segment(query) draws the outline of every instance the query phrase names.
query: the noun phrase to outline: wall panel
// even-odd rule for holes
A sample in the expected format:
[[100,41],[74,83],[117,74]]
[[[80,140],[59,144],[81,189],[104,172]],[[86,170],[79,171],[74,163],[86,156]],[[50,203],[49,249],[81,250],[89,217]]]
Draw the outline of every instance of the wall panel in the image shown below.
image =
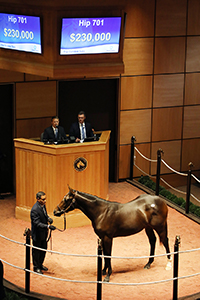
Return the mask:
[[121,112],[120,123],[120,144],[130,144],[131,140],[131,137],[134,136],[136,137],[137,143],[148,142],[150,142],[151,124],[151,110],[149,109],[145,109],[147,110],[143,110],[123,111]]
[[188,27],[187,34],[190,35],[200,35],[200,17],[199,19],[200,13],[200,1],[198,0],[189,0],[188,3]]
[[200,49],[200,36],[188,37],[187,40],[187,51],[186,68],[186,72],[193,72],[200,71],[200,61],[199,57]]
[[153,111],[153,115],[152,136],[152,141],[164,141],[168,140],[181,139],[182,127],[182,107],[175,107],[173,108],[169,108],[154,109]]
[[199,119],[200,113],[200,106],[188,106],[184,108],[184,117],[183,134],[183,138],[193,138],[200,137],[200,117]]
[[17,82],[24,81],[24,73],[21,73],[12,71],[4,70],[0,69],[0,82],[4,83],[7,82]]
[[124,178],[129,178],[130,176],[130,164],[131,146],[129,145],[121,145],[119,151],[119,178],[123,179]]
[[[181,140],[177,141],[172,141],[166,142],[152,143],[151,158],[153,160],[157,160],[157,152],[160,148],[161,149],[163,150],[164,154],[161,155],[162,158],[167,164],[168,165],[175,170],[178,171],[180,170],[181,156]],[[168,168],[164,165],[166,164],[161,163],[161,173],[172,173],[172,171]],[[156,174],[157,168],[157,163],[155,163],[151,162],[151,174],[154,175]]]
[[16,83],[16,119],[33,118],[39,118],[53,116],[56,112],[56,99],[57,95],[56,88],[56,81],[49,82],[36,82]]
[[192,73],[190,74],[186,74],[185,89],[185,105],[198,104],[200,104],[200,73]]
[[[134,153],[135,159],[134,161],[135,165],[133,168],[133,177],[140,177],[141,175],[150,174],[150,162],[146,159],[144,159],[135,149]],[[150,143],[146,143],[144,144],[136,144],[135,146],[139,151],[139,152],[145,156],[145,157],[150,159],[150,150],[151,146]],[[143,171],[142,173],[140,170],[140,169]],[[146,173],[143,173],[144,172]]]
[[154,77],[154,92],[153,107],[178,106],[183,104],[183,97],[184,79],[184,75],[180,74],[176,74],[174,75],[159,75]]
[[182,164],[181,169],[182,171],[186,171],[189,170],[188,164],[191,162],[193,163],[194,167],[193,169],[198,170],[200,170],[200,161],[199,157],[200,149],[200,139],[185,139],[184,141],[183,139],[182,150]]
[[16,133],[15,137],[34,138],[38,137],[39,139],[40,137],[42,132],[44,132],[44,129],[50,126],[51,124],[51,119],[50,117],[48,118],[42,118],[32,119],[16,120]]
[[136,77],[122,77],[121,80],[121,110],[132,109],[149,108],[151,107],[152,97],[152,76],[138,76]]
[[151,38],[147,38],[145,39],[125,39],[124,44],[124,56],[125,70],[124,75],[141,75],[152,74],[153,68],[153,39]]
[[186,33],[186,15],[187,1],[185,0],[159,0],[157,1],[156,16],[156,36],[176,36],[185,35]]
[[128,1],[131,2],[126,6],[126,10],[128,14],[126,25],[126,32],[125,37],[149,37],[154,35],[154,18],[155,4],[155,0],[136,0],[132,1]]
[[155,74],[166,73],[175,73],[182,72],[184,71],[185,55],[185,38],[183,37],[171,37],[167,38],[156,38],[155,41],[155,65],[154,63],[155,69]]
[[25,81],[42,81],[47,80],[47,77],[40,76],[31,74],[25,74]]

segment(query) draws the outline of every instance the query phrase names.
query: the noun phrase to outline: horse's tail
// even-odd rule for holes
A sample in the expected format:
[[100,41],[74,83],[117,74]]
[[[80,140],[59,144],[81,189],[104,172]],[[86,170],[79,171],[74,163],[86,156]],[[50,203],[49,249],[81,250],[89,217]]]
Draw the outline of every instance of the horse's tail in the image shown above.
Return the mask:
[[167,220],[168,210],[166,203],[162,200],[160,199],[156,199],[158,200],[154,203],[146,205],[146,212],[150,226],[158,233],[161,245],[162,244],[164,244],[168,234],[167,224]]

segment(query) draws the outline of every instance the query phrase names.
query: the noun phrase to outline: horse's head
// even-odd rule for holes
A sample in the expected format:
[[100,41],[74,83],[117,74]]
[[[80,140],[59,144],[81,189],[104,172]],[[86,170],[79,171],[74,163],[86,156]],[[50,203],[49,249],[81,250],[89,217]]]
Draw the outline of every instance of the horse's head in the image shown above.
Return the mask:
[[72,189],[69,186],[69,190],[68,194],[65,195],[60,203],[56,207],[54,210],[54,216],[60,216],[64,213],[66,213],[70,211],[74,210],[75,206],[75,197],[76,191]]

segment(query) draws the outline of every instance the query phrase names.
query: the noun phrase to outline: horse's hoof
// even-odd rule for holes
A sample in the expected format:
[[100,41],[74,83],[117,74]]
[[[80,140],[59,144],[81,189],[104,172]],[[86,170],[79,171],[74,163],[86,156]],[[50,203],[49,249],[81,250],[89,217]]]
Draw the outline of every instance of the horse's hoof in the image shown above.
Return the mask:
[[172,266],[172,259],[168,259],[168,261],[165,269],[167,270],[171,270]]
[[107,275],[104,279],[103,281],[105,282],[109,282],[110,281],[110,277]]
[[150,269],[150,264],[148,262],[144,267],[144,269]]

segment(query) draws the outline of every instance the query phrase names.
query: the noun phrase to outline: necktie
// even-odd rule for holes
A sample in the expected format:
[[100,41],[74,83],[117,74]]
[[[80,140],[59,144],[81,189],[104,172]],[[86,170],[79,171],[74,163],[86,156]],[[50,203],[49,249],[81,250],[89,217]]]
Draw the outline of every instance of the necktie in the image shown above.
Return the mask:
[[58,128],[56,128],[55,131],[55,138],[57,138],[58,132]]
[[85,139],[85,134],[83,124],[81,125],[82,135],[82,139]]

